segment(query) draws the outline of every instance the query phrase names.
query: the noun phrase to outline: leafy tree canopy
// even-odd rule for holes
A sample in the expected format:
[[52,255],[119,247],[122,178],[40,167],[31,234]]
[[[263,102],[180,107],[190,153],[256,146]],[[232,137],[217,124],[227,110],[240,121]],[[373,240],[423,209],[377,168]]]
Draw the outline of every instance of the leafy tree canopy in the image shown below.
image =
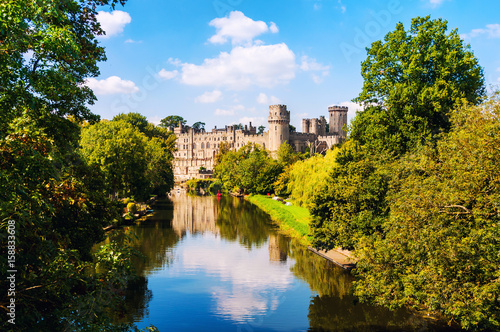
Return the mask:
[[203,122],[195,122],[192,126],[193,129],[197,130],[201,130],[203,129],[204,131],[205,123]]
[[374,42],[367,50],[368,56],[362,64],[362,76],[364,80],[362,92],[353,101],[363,104],[367,109],[356,116],[351,129],[351,138],[356,140],[376,151],[384,151],[399,155],[412,148],[416,143],[430,139],[440,132],[449,130],[450,126],[449,116],[452,109],[464,102],[477,105],[484,99],[485,91],[483,71],[469,46],[464,44],[456,30],[447,33],[447,22],[441,19],[433,20],[429,16],[413,18],[410,30],[406,31],[401,22],[396,26],[396,30],[388,33],[383,40]]
[[383,226],[385,236],[367,237],[361,241],[357,251],[359,257],[358,272],[359,279],[356,283],[356,293],[363,298],[391,307],[412,306],[438,312],[459,322],[464,328],[490,331],[498,330],[500,323],[500,308],[498,300],[500,293],[499,277],[500,255],[499,201],[500,193],[500,158],[498,152],[500,145],[500,99],[498,95],[481,107],[463,107],[452,114],[452,128],[449,134],[437,143],[437,148],[427,147],[406,156],[393,166],[392,190],[388,200],[391,215]]
[[179,126],[179,122],[181,122],[183,126],[184,125],[185,125],[187,121],[182,117],[177,115],[171,115],[166,117],[160,121],[160,126],[164,128],[168,128],[171,130]]

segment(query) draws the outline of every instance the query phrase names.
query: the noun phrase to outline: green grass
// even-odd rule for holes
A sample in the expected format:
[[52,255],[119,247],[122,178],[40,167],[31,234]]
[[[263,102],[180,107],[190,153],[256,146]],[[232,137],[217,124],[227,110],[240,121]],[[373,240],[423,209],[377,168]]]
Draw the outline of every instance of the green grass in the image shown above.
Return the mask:
[[261,195],[249,195],[247,200],[256,205],[271,216],[272,220],[278,223],[280,227],[286,232],[306,240],[308,240],[309,231],[309,222],[311,218],[309,211],[305,208],[293,205],[291,206],[286,206],[281,202],[274,200],[267,196]]

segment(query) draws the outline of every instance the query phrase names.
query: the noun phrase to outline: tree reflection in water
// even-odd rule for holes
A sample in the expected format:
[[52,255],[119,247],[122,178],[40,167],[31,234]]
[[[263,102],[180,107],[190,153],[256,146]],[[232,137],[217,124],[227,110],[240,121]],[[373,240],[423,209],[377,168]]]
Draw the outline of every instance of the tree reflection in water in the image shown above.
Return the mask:
[[[148,304],[154,295],[148,288],[147,278],[153,272],[179,265],[175,259],[174,251],[184,237],[198,234],[200,238],[211,239],[215,237],[239,245],[249,251],[267,246],[269,251],[269,261],[274,267],[281,266],[288,271],[288,275],[306,282],[312,292],[307,315],[310,331],[359,331],[404,330],[408,331],[427,330],[444,330],[441,326],[418,317],[404,310],[393,311],[360,303],[350,293],[353,277],[347,272],[311,252],[302,244],[279,233],[267,214],[246,201],[242,201],[231,197],[223,197],[219,200],[214,197],[191,197],[182,193],[172,195],[171,200],[157,202],[154,215],[139,225],[122,229],[112,233],[107,241],[114,240],[121,242],[127,237],[134,238],[134,246],[144,254],[145,259],[133,262],[142,277],[137,284],[131,286],[125,297],[125,308],[117,308],[116,321],[127,323],[140,321],[148,311]],[[245,283],[242,289],[246,295],[261,291],[256,285]],[[282,288],[279,298],[286,298],[285,294],[291,287],[293,281],[287,275],[287,286]],[[238,295],[233,284],[228,297],[232,299]],[[268,300],[265,296],[261,299],[260,294],[253,294],[259,300]],[[227,308],[221,304],[227,303],[219,299],[219,308]],[[246,277],[254,276],[245,269]],[[206,265],[210,263],[206,260],[203,268],[210,270]],[[278,309],[273,306],[267,314]],[[226,294],[221,291],[216,298]],[[248,313],[250,318],[256,313]],[[250,310],[254,307],[241,308]],[[269,268],[265,271],[275,271]],[[216,267],[212,268],[221,273]],[[231,317],[226,313],[224,317]],[[244,262],[240,265],[250,264]]]

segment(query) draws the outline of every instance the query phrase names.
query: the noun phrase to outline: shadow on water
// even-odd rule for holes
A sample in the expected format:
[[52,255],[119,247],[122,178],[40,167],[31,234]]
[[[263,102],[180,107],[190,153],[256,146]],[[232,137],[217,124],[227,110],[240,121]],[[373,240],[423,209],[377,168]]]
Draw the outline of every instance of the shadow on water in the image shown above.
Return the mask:
[[[178,264],[174,252],[186,237],[195,239],[206,237],[219,239],[244,248],[249,252],[253,250],[268,250],[267,264],[276,264],[287,270],[299,284],[306,283],[305,289],[309,288],[308,302],[307,319],[310,331],[452,331],[444,324],[420,317],[405,310],[390,311],[384,308],[361,303],[351,294],[352,276],[347,272],[309,251],[296,240],[288,238],[278,233],[267,214],[246,201],[228,197],[194,197],[183,194],[175,194],[168,200],[159,201],[155,206],[154,215],[141,224],[114,231],[105,242],[113,240],[121,242],[128,238],[135,238],[133,246],[144,254],[145,260],[136,260],[134,264],[141,277],[139,281],[130,287],[125,296],[126,308],[117,308],[116,321],[128,323],[141,321],[149,312],[148,305],[157,294],[148,289],[148,277]],[[286,322],[290,313],[283,309],[275,309],[268,309],[267,316],[284,315],[280,319]],[[266,331],[280,329],[261,326],[252,327],[252,330]],[[307,310],[307,303],[291,303],[292,307],[303,307]],[[229,323],[233,331],[236,326],[234,321]],[[195,307],[189,310],[202,310]],[[293,299],[293,293],[287,296]],[[215,316],[210,312],[204,314]]]

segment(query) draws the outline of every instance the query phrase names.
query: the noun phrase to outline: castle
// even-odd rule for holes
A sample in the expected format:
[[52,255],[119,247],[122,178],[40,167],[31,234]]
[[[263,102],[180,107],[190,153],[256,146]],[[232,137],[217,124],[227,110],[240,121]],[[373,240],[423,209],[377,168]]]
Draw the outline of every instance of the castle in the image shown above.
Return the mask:
[[214,158],[218,151],[219,145],[224,142],[228,142],[230,147],[236,150],[248,143],[258,144],[272,152],[276,152],[282,143],[288,142],[296,152],[305,152],[308,147],[312,154],[322,152],[334,145],[342,142],[347,136],[342,126],[347,125],[347,116],[348,108],[341,106],[328,106],[329,120],[328,128],[324,115],[317,118],[302,120],[302,132],[290,131],[290,113],[285,105],[270,105],[268,118],[269,130],[261,134],[257,134],[257,129],[250,123],[242,128],[234,126],[226,126],[220,129],[216,127],[209,132],[202,129],[196,130],[188,126],[183,126],[181,122],[174,130],[177,140],[178,151],[174,153],[174,175],[176,181],[184,181],[193,178],[209,178],[213,174]]

